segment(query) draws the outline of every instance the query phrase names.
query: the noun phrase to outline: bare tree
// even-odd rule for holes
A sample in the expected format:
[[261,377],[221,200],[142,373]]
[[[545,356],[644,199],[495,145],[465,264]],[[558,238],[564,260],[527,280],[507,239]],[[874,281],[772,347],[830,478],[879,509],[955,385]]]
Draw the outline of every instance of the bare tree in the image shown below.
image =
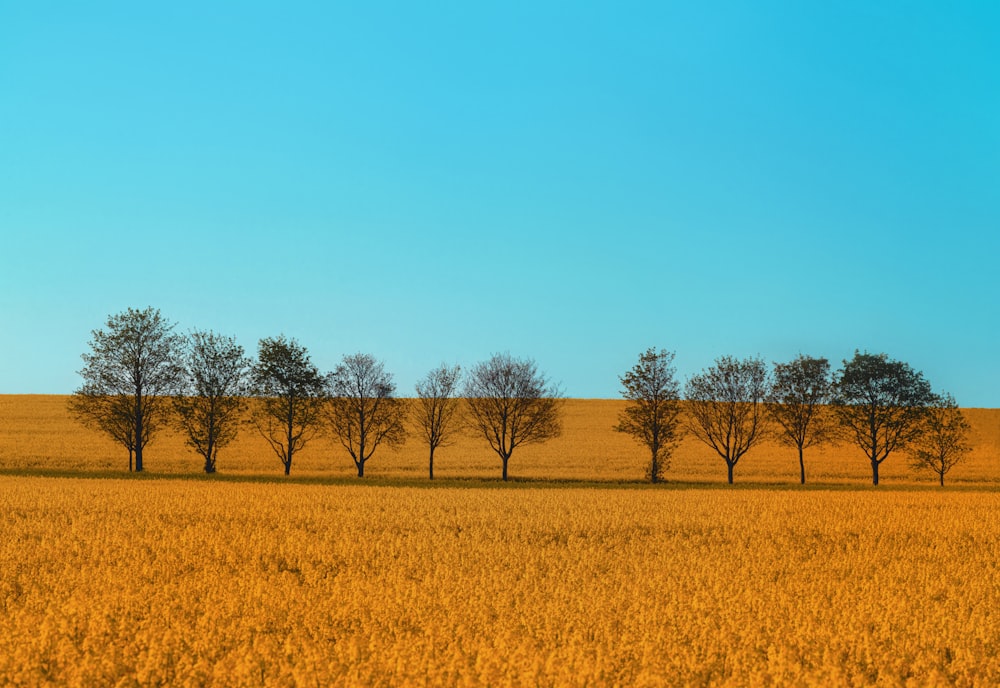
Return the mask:
[[249,370],[252,362],[245,356],[243,347],[236,343],[235,339],[211,332],[193,331],[188,338],[184,356],[185,384],[183,393],[173,399],[178,428],[185,434],[187,443],[204,458],[204,471],[210,474],[216,471],[218,451],[233,441],[237,435],[249,389]]
[[785,363],[775,363],[773,385],[767,398],[770,415],[780,429],[777,435],[779,441],[798,450],[801,484],[805,484],[804,449],[830,441],[834,437],[835,424],[828,407],[832,391],[831,367],[827,359],[800,355],[792,361]]
[[688,380],[685,390],[690,431],[700,440],[710,447],[725,461],[728,471],[728,482],[732,485],[734,468],[742,457],[765,436],[764,401],[769,390],[769,382],[766,365],[761,358],[737,359],[728,355],[717,359],[713,366]]
[[914,468],[931,470],[939,476],[939,483],[943,488],[945,474],[971,452],[972,448],[968,441],[971,428],[953,396],[948,394],[937,397],[927,411],[919,441],[911,450],[912,464]]
[[169,397],[177,392],[181,383],[182,371],[179,361],[184,339],[173,332],[174,324],[163,318],[158,310],[150,307],[143,310],[129,308],[124,312],[108,317],[105,329],[93,330],[89,353],[83,354],[84,368],[79,372],[85,383],[74,393],[69,403],[70,410],[84,425],[105,433],[129,450],[129,468],[138,472],[144,469],[143,450],[155,434],[169,418]]
[[511,358],[509,353],[493,355],[489,360],[475,365],[467,377],[464,389],[470,423],[475,431],[483,436],[502,461],[502,479],[507,482],[509,460],[514,450],[523,444],[544,442],[561,434],[561,392],[539,372],[534,361]]
[[852,360],[846,361],[834,380],[832,406],[846,438],[855,443],[863,450],[871,465],[874,486],[879,484],[879,467],[892,452],[905,449],[920,437],[928,408],[935,400],[931,387],[922,374],[905,363],[890,359],[884,354],[872,354],[856,352]]
[[426,376],[416,384],[417,400],[415,423],[421,435],[427,442],[429,449],[429,479],[434,480],[434,454],[437,447],[447,446],[459,424],[458,420],[459,400],[456,396],[461,373],[461,367],[442,365],[428,372]]
[[260,434],[266,439],[282,463],[285,475],[289,475],[295,453],[302,450],[314,435],[320,423],[326,398],[326,380],[311,360],[306,349],[295,340],[281,337],[260,339],[258,358],[252,369],[252,390],[255,396],[251,417]]
[[650,462],[647,469],[647,478],[654,483],[661,481],[665,470],[669,468],[670,456],[682,437],[682,429],[680,421],[680,386],[674,376],[676,371],[672,364],[675,355],[671,352],[650,348],[640,355],[638,363],[620,379],[623,386],[622,396],[629,401],[620,415],[616,431],[628,433],[650,450]]
[[331,399],[328,418],[335,435],[354,461],[358,477],[363,477],[365,465],[380,444],[399,445],[405,441],[405,407],[401,401],[394,397],[395,387],[391,374],[386,371],[382,362],[378,361],[371,355],[358,353],[350,356],[346,356],[330,377],[330,391]]

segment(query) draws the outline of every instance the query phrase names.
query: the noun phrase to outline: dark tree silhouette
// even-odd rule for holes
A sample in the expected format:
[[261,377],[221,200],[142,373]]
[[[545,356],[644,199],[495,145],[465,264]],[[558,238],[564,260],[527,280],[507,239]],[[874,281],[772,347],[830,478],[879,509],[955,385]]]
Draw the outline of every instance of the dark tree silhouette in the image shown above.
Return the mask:
[[358,354],[346,356],[330,377],[330,401],[328,418],[334,434],[353,459],[359,477],[364,477],[365,465],[380,444],[399,445],[405,441],[405,407],[401,400],[394,397],[395,387],[391,374],[386,371],[382,362],[367,354]]
[[971,428],[953,396],[946,394],[937,397],[927,410],[919,440],[911,449],[912,466],[916,468],[931,470],[939,476],[939,485],[944,486],[944,478],[950,469],[968,455],[973,450],[967,439]]
[[289,475],[294,455],[303,449],[315,433],[322,418],[323,407],[326,402],[326,380],[311,361],[306,349],[295,340],[281,337],[260,339],[257,359],[252,369],[252,389],[254,396],[251,417],[256,428],[268,442],[282,463],[285,475]]
[[740,459],[765,436],[764,401],[769,390],[769,383],[766,364],[759,358],[736,359],[727,355],[717,359],[714,365],[689,380],[685,389],[688,417],[688,428],[697,438],[710,447],[724,460],[727,466],[729,484],[733,484],[733,471]]
[[234,339],[211,332],[193,331],[187,339],[184,356],[185,382],[183,392],[174,399],[177,423],[187,442],[204,460],[205,473],[216,472],[218,451],[233,441],[237,435],[249,391],[249,373],[252,362],[245,355],[244,350]]
[[437,448],[448,445],[454,432],[458,429],[459,421],[458,413],[460,400],[456,397],[461,373],[460,367],[443,364],[429,372],[423,379],[416,383],[417,400],[414,421],[416,426],[429,448],[429,479],[434,480],[434,453]]
[[84,381],[68,402],[70,410],[83,425],[105,433],[129,450],[129,469],[138,472],[144,470],[144,449],[155,434],[169,419],[170,397],[178,392],[182,379],[180,360],[183,338],[173,332],[174,324],[163,318],[158,310],[150,307],[143,310],[129,308],[124,312],[108,317],[105,329],[93,330],[90,345],[91,351],[82,355],[84,367],[79,373]]
[[805,484],[804,449],[830,441],[833,437],[836,426],[828,407],[832,391],[831,367],[827,359],[800,355],[792,361],[785,363],[775,363],[773,384],[767,398],[769,413],[780,430],[775,434],[781,443],[797,448],[798,453],[801,484]]
[[157,424],[143,423],[143,435],[140,443],[136,442],[135,404],[131,395],[104,395],[93,392],[91,387],[86,384],[70,397],[68,404],[70,412],[85,426],[105,433],[115,442],[125,447],[129,455],[128,468],[131,473],[134,469],[134,457],[139,444],[145,447],[148,443]]
[[473,367],[467,377],[464,389],[470,426],[483,437],[502,460],[502,480],[508,481],[508,464],[514,449],[524,444],[544,442],[561,434],[561,393],[556,386],[549,383],[533,361],[516,359],[507,354],[494,354],[490,359]]
[[640,355],[638,363],[620,378],[623,387],[622,395],[629,402],[621,413],[615,430],[631,435],[650,450],[650,462],[647,468],[647,477],[653,484],[662,480],[664,471],[669,468],[670,456],[682,436],[680,418],[680,385],[675,379],[675,369],[672,365],[674,353],[650,348]]
[[845,437],[859,446],[865,453],[871,465],[874,486],[879,484],[879,467],[892,452],[908,448],[921,434],[928,407],[934,403],[935,397],[923,375],[905,363],[893,360],[884,355],[856,352],[852,360],[846,361],[834,380],[832,406]]

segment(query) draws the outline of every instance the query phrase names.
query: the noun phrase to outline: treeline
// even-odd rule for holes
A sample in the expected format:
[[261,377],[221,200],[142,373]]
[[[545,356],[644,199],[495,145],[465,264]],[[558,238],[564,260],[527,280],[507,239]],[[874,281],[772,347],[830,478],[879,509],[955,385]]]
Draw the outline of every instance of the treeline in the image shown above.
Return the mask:
[[[104,328],[93,331],[80,375],[84,381],[69,399],[70,410],[81,423],[105,434],[129,451],[129,471],[143,471],[143,450],[163,427],[173,426],[202,459],[205,473],[216,472],[219,452],[232,442],[247,421],[275,453],[288,476],[296,454],[320,433],[337,440],[354,462],[359,478],[378,447],[402,444],[409,433],[417,435],[428,447],[428,475],[433,480],[435,450],[448,444],[458,432],[473,432],[500,457],[503,481],[508,479],[509,460],[517,447],[554,438],[561,433],[562,392],[531,361],[499,353],[467,370],[446,363],[428,372],[415,386],[416,403],[409,405],[396,396],[395,382],[383,363],[367,353],[346,355],[333,371],[322,372],[313,364],[306,348],[284,335],[261,339],[254,359],[233,338],[202,330],[183,335],[155,309],[129,310],[109,317]],[[663,480],[673,452],[686,433],[710,446],[726,464],[730,484],[738,461],[765,438],[775,439],[798,449],[801,483],[806,483],[805,449],[829,442],[852,441],[865,452],[876,485],[880,466],[890,454],[905,450],[915,465],[936,472],[940,479],[969,452],[968,425],[952,396],[935,394],[920,372],[883,354],[858,353],[834,373],[826,359],[803,356],[769,368],[761,358],[736,359],[725,355],[680,387],[671,351],[648,349],[620,379],[627,402],[615,429],[636,438],[650,452],[645,474],[652,483]]]

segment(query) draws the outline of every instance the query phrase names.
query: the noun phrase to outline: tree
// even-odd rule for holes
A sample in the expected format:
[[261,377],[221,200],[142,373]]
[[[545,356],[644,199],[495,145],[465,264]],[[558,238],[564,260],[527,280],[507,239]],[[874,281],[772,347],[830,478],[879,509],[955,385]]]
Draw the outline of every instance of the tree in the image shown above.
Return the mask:
[[466,380],[464,391],[470,424],[476,432],[483,436],[502,461],[502,480],[508,481],[508,464],[513,451],[522,444],[539,443],[557,437],[561,432],[561,392],[538,371],[535,361],[515,359],[506,353],[493,355],[490,359],[473,367]]
[[916,468],[933,470],[938,476],[940,485],[944,487],[944,477],[947,472],[970,453],[972,448],[968,441],[968,437],[971,427],[960,410],[953,396],[947,394],[937,397],[927,410],[920,436],[920,441],[911,450],[912,465]]
[[717,359],[712,367],[688,380],[685,390],[689,418],[688,429],[701,441],[710,447],[725,461],[728,471],[728,482],[732,485],[734,468],[742,457],[765,436],[764,401],[769,390],[769,383],[766,364],[759,358],[736,359],[727,355]]
[[417,401],[415,423],[429,447],[429,479],[434,480],[434,454],[437,447],[447,446],[459,424],[458,419],[459,400],[456,396],[461,373],[460,367],[443,364],[429,372],[423,379],[416,383]]
[[211,332],[193,331],[188,338],[184,354],[185,385],[182,393],[174,399],[177,424],[185,435],[188,445],[204,458],[204,471],[210,474],[216,471],[218,451],[234,440],[241,422],[249,387],[249,370],[252,362],[245,356],[244,349],[234,339]]
[[285,475],[289,475],[294,455],[303,449],[314,435],[322,417],[323,407],[326,401],[326,380],[311,360],[306,349],[295,340],[281,336],[274,338],[267,338],[259,340],[258,359],[252,369],[252,390],[255,397],[251,418],[258,431],[268,442],[282,463]]
[[836,373],[833,389],[832,406],[845,437],[859,446],[865,453],[871,465],[874,486],[879,484],[879,467],[892,452],[905,449],[920,436],[927,409],[935,400],[930,385],[920,372],[914,370],[908,364],[890,359],[887,355],[856,352],[852,360],[844,362],[842,369]]
[[385,371],[384,364],[370,355],[360,353],[344,357],[342,362],[330,376],[330,389],[331,401],[328,418],[335,435],[354,461],[358,477],[363,477],[365,465],[380,444],[399,445],[405,441],[405,408],[402,402],[394,397],[395,387],[391,374]]
[[661,481],[665,470],[669,468],[670,455],[681,438],[680,407],[680,386],[674,377],[676,371],[672,364],[675,355],[671,352],[650,348],[640,355],[638,363],[620,379],[623,386],[622,395],[629,402],[621,413],[615,430],[631,435],[650,450],[650,462],[647,469],[647,477],[654,483]]
[[828,359],[800,355],[792,361],[785,363],[775,363],[773,384],[767,399],[770,415],[780,429],[777,435],[779,441],[798,450],[801,484],[805,484],[804,449],[829,441],[833,436],[835,427],[827,406],[832,392],[831,368]]
[[70,412],[85,426],[105,433],[113,440],[126,448],[129,455],[129,472],[134,470],[134,457],[139,444],[145,447],[152,435],[151,429],[157,424],[150,425],[148,422],[143,424],[143,433],[140,444],[136,442],[136,425],[134,416],[135,406],[131,395],[120,395],[100,394],[90,385],[86,384],[70,397],[68,404]]
[[84,425],[105,433],[129,450],[129,469],[138,472],[144,469],[143,450],[155,434],[169,418],[170,407],[169,398],[179,390],[183,372],[179,363],[184,338],[173,332],[174,324],[163,318],[158,310],[150,307],[143,310],[130,309],[108,317],[105,329],[93,330],[89,353],[82,354],[84,367],[79,373],[85,382],[75,391],[69,403],[70,410]]

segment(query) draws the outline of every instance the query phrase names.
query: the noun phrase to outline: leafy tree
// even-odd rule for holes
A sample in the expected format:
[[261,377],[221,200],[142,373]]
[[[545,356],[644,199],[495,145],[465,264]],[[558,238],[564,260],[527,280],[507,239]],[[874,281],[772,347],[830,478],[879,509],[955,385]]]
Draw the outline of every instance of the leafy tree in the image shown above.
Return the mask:
[[725,461],[728,471],[728,482],[732,485],[734,468],[742,457],[765,436],[764,401],[770,388],[766,365],[761,358],[737,359],[728,355],[717,359],[713,366],[688,380],[685,390],[688,416],[688,429],[701,441],[710,447]]
[[365,465],[380,444],[399,445],[405,441],[405,407],[401,401],[394,397],[395,387],[391,374],[386,371],[382,362],[378,361],[371,355],[360,353],[344,357],[342,362],[331,375],[330,382],[331,403],[329,407],[329,421],[335,435],[354,460],[358,477],[363,477]]
[[326,380],[311,360],[307,350],[296,341],[283,336],[268,338],[259,340],[258,359],[252,368],[252,391],[255,396],[251,418],[256,428],[268,442],[282,463],[285,475],[289,475],[294,455],[303,449],[314,435],[321,420],[326,397]]
[[832,390],[831,368],[828,359],[801,355],[788,363],[774,363],[773,385],[767,398],[770,415],[780,429],[777,435],[779,441],[798,450],[801,484],[805,484],[804,449],[830,441],[835,431],[835,426],[827,405],[830,401]]
[[150,307],[143,310],[129,308],[124,312],[109,316],[105,329],[93,330],[90,345],[90,352],[83,354],[84,367],[79,373],[85,382],[74,393],[69,403],[70,410],[83,425],[105,433],[129,451],[129,469],[138,472],[144,470],[143,451],[154,435],[169,420],[170,396],[176,394],[181,384],[183,372],[179,362],[184,338],[173,332],[174,324],[163,318],[158,310]]
[[502,461],[502,480],[508,480],[508,464],[513,451],[522,444],[539,443],[557,437],[561,432],[561,392],[538,371],[535,361],[516,359],[506,353],[493,355],[490,359],[473,367],[466,380],[464,391],[470,424],[475,431],[483,436]]
[[669,468],[670,455],[680,440],[682,428],[680,421],[680,386],[674,377],[676,370],[672,365],[674,353],[649,347],[646,352],[640,354],[638,363],[620,379],[623,386],[622,396],[629,401],[620,415],[616,430],[631,435],[650,450],[650,462],[647,468],[647,477],[654,483],[661,481],[665,470]]
[[865,453],[871,465],[874,486],[879,484],[879,467],[892,452],[905,449],[920,437],[928,407],[934,403],[935,397],[923,375],[905,363],[888,358],[886,354],[871,354],[856,351],[853,359],[844,361],[842,369],[836,373],[833,389],[832,406],[845,437],[859,446]]
[[204,458],[205,473],[216,472],[218,451],[233,441],[237,435],[249,389],[249,373],[252,362],[245,356],[244,349],[234,339],[211,332],[193,331],[188,338],[184,355],[185,383],[183,393],[173,399],[177,422],[189,445]]
[[449,366],[443,364],[429,372],[425,377],[416,384],[417,400],[415,423],[429,447],[429,479],[434,480],[434,454],[437,447],[447,446],[459,425],[458,420],[459,400],[456,396],[458,389],[461,372],[459,365]]
[[919,442],[911,450],[912,465],[916,468],[933,470],[938,476],[940,485],[944,486],[944,475],[971,452],[972,448],[968,441],[971,428],[952,395],[938,396],[928,408],[924,419]]

